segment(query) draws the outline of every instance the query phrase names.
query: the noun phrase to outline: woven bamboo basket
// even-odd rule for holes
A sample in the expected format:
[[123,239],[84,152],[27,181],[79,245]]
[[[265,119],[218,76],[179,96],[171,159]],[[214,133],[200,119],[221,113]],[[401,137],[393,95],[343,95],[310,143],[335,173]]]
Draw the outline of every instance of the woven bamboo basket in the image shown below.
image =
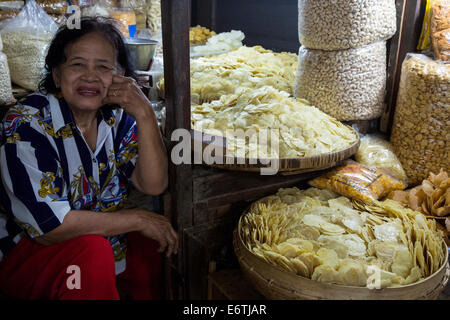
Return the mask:
[[247,249],[242,240],[237,229],[235,229],[233,237],[233,241],[234,249],[243,273],[250,281],[258,291],[268,299],[275,300],[333,300],[337,299],[342,300],[433,300],[437,298],[440,293],[445,287],[450,276],[450,269],[448,259],[448,251],[447,246],[443,242],[443,250],[445,250],[445,263],[439,270],[429,277],[418,282],[409,285],[397,287],[391,287],[379,289],[369,289],[366,287],[344,286],[324,283],[316,281],[285,271],[280,267],[274,266],[262,260]]
[[[222,169],[237,171],[258,172],[263,168],[270,168],[276,160],[278,166],[275,166],[278,172],[286,175],[317,171],[333,167],[352,156],[357,152],[360,144],[360,137],[353,128],[349,128],[354,131],[358,138],[352,145],[342,150],[331,152],[309,157],[297,158],[267,159],[259,159],[230,157],[226,156],[226,140],[224,137],[208,135],[208,141],[204,140],[205,135],[200,132],[195,130],[191,130],[192,142],[192,149],[194,154],[194,158],[201,159],[203,164]],[[214,152],[210,154],[204,152],[206,148],[215,147],[223,149],[220,164],[217,164]]]

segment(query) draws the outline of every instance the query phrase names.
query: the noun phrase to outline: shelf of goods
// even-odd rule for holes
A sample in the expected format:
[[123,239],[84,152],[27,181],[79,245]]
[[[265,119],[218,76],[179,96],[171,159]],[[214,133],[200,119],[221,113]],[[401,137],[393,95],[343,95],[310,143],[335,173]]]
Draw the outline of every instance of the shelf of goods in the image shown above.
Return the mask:
[[[213,166],[201,164],[169,164],[169,189],[163,199],[166,216],[170,217],[178,229],[181,241],[181,254],[169,263],[170,298],[207,298],[209,285],[209,297],[215,296],[211,290],[231,298],[233,294],[226,295],[228,285],[222,280],[228,266],[232,270],[238,266],[239,255],[230,254],[233,250],[233,231],[236,227],[242,214],[252,202],[275,193],[281,188],[297,187],[304,190],[307,186],[306,182],[326,171],[328,166],[313,166],[299,174],[280,174],[264,176],[254,172],[262,167],[234,166]],[[183,1],[177,2],[161,0],[162,32],[164,43],[164,75],[163,90],[166,108],[165,136],[170,152],[176,145],[176,141],[170,141],[171,134],[177,129],[196,130],[200,136],[207,132],[204,127],[196,124],[219,123],[225,121],[212,118],[220,109],[235,113],[234,119],[239,119],[240,106],[232,101],[245,101],[247,92],[262,92],[264,85],[256,86],[249,91],[246,85],[240,91],[224,92],[219,97],[205,99],[204,92],[214,94],[214,90],[205,88],[215,83],[223,90],[232,90],[211,71],[209,81],[197,82],[199,73],[191,74],[197,68],[207,68],[208,62],[213,64],[211,56],[190,59],[189,34],[189,5]],[[341,55],[350,60],[367,59],[366,55],[374,55],[373,62],[379,63],[380,77],[388,82],[380,81],[377,93],[392,88],[395,81],[394,73],[399,67],[396,61],[406,47],[411,47],[412,41],[404,37],[408,24],[414,25],[419,18],[411,13],[412,9],[405,1],[384,1],[390,5],[384,8],[390,12],[384,13],[379,25],[361,25],[369,19],[361,19],[358,34],[343,33],[356,38],[347,40],[346,45],[324,41],[335,47],[325,48],[310,43],[303,48],[304,53],[299,54],[299,65],[305,63],[300,72],[316,73],[308,60],[301,61],[301,54],[316,62],[320,56]],[[369,120],[381,116],[380,104],[391,97],[382,96],[367,94],[373,102],[365,105],[374,107],[365,114],[361,109],[357,117],[346,117],[345,112],[335,113],[343,120],[354,121]],[[192,149],[191,159],[201,158],[210,143],[217,143],[225,150],[228,145],[220,140],[226,140],[223,135],[214,135],[211,130],[208,135],[216,136],[214,140],[205,141],[203,136],[190,142],[201,144],[201,149]],[[442,283],[446,270],[444,264],[436,269],[435,278],[428,282],[427,290]],[[305,39],[311,39],[310,23],[304,20],[303,31]],[[278,98],[268,94],[260,96],[268,100],[268,105]],[[233,61],[232,52],[217,57]],[[211,262],[217,262],[217,274],[210,271]],[[366,10],[365,15],[381,15],[377,10]],[[299,1],[313,9],[315,1]],[[292,82],[301,88],[301,81],[295,80],[295,70]],[[360,74],[375,73],[372,69],[362,70]],[[232,71],[227,73],[232,80],[235,75]],[[272,297],[259,289],[259,294]],[[396,21],[392,20],[392,14],[397,15]],[[259,55],[265,49],[256,49]],[[235,280],[242,275],[234,273]],[[432,291],[427,298],[435,296]],[[352,151],[343,158],[352,156]],[[380,50],[370,49],[372,45]],[[352,110],[346,114],[358,113]],[[241,257],[244,248],[240,246]],[[375,7],[379,3],[371,1]],[[369,68],[361,63],[361,68]],[[336,71],[343,66],[335,66]],[[375,298],[369,294],[365,298]],[[341,27],[334,23],[333,28]],[[340,109],[333,105],[332,110]],[[242,118],[241,124],[248,120]],[[235,239],[235,248],[239,246]],[[270,280],[262,277],[261,281]],[[237,96],[228,100],[233,94]],[[347,2],[354,4],[360,1]],[[343,81],[337,77],[335,81]],[[400,30],[400,35],[394,30]],[[296,155],[297,160],[302,157]]]

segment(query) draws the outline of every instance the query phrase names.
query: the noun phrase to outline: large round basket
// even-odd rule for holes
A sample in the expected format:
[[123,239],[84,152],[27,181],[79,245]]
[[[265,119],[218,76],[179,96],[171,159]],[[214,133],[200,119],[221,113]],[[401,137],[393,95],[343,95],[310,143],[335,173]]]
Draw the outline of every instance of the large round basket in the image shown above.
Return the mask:
[[[285,174],[295,174],[326,169],[333,167],[356,153],[360,144],[360,138],[357,132],[353,128],[349,127],[357,135],[357,140],[351,145],[346,148],[341,150],[308,157],[298,158],[266,159],[259,159],[232,157],[226,155],[226,138],[219,136],[208,135],[196,130],[191,130],[192,142],[192,148],[194,156],[194,160],[213,167],[229,170],[238,171],[259,172],[264,168],[276,168],[276,171]],[[221,148],[221,157],[215,155],[215,148]]]
[[242,240],[237,229],[235,229],[233,237],[233,241],[234,249],[243,273],[250,281],[258,291],[268,299],[275,300],[390,300],[432,300],[437,298],[439,294],[445,287],[450,275],[450,269],[448,261],[448,253],[447,246],[443,242],[443,249],[446,253],[446,262],[439,270],[429,277],[413,284],[397,287],[391,287],[379,289],[370,289],[366,287],[344,286],[324,283],[299,276],[272,265],[262,260],[247,249]]

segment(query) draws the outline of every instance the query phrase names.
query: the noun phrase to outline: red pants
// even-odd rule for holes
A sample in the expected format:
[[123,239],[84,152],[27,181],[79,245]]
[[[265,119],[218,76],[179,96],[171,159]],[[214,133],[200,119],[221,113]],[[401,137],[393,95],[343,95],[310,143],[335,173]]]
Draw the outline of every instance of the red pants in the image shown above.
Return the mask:
[[99,235],[86,235],[77,237],[64,242],[48,246],[41,245],[25,236],[9,253],[8,252],[0,263],[0,291],[8,296],[21,299],[49,299],[100,300],[118,300],[119,296],[116,285],[116,281],[121,292],[133,299],[161,299],[161,274],[162,270],[161,261],[161,255],[157,252],[158,246],[157,242],[133,232],[127,235],[128,244],[126,270],[118,275],[116,280],[113,251],[109,241]]

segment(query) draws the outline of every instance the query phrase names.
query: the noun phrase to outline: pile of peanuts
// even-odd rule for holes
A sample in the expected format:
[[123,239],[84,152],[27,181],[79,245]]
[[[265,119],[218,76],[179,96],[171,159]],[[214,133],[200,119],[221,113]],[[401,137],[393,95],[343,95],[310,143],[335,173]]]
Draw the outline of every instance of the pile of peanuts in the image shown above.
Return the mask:
[[1,52],[3,47],[2,39],[0,35],[0,105],[8,102],[12,100],[13,98],[10,76],[10,75],[7,58],[5,54]]
[[395,1],[388,0],[298,0],[298,7],[299,14],[298,19],[298,29],[300,43],[310,49],[331,50],[340,50],[359,47],[382,40],[387,40],[395,34],[396,30],[396,16]]
[[381,116],[384,107],[386,88],[386,41],[396,33],[396,13],[395,0],[298,0],[299,16],[299,39],[301,44],[294,93],[296,97],[306,99],[313,105],[332,116],[341,121],[368,120],[375,119]]
[[398,96],[391,137],[391,142],[398,157],[408,177],[408,185],[413,186],[417,185],[427,178],[430,172],[437,173],[442,169],[449,171],[450,165],[450,64],[445,64],[420,54],[410,54],[403,62]]

